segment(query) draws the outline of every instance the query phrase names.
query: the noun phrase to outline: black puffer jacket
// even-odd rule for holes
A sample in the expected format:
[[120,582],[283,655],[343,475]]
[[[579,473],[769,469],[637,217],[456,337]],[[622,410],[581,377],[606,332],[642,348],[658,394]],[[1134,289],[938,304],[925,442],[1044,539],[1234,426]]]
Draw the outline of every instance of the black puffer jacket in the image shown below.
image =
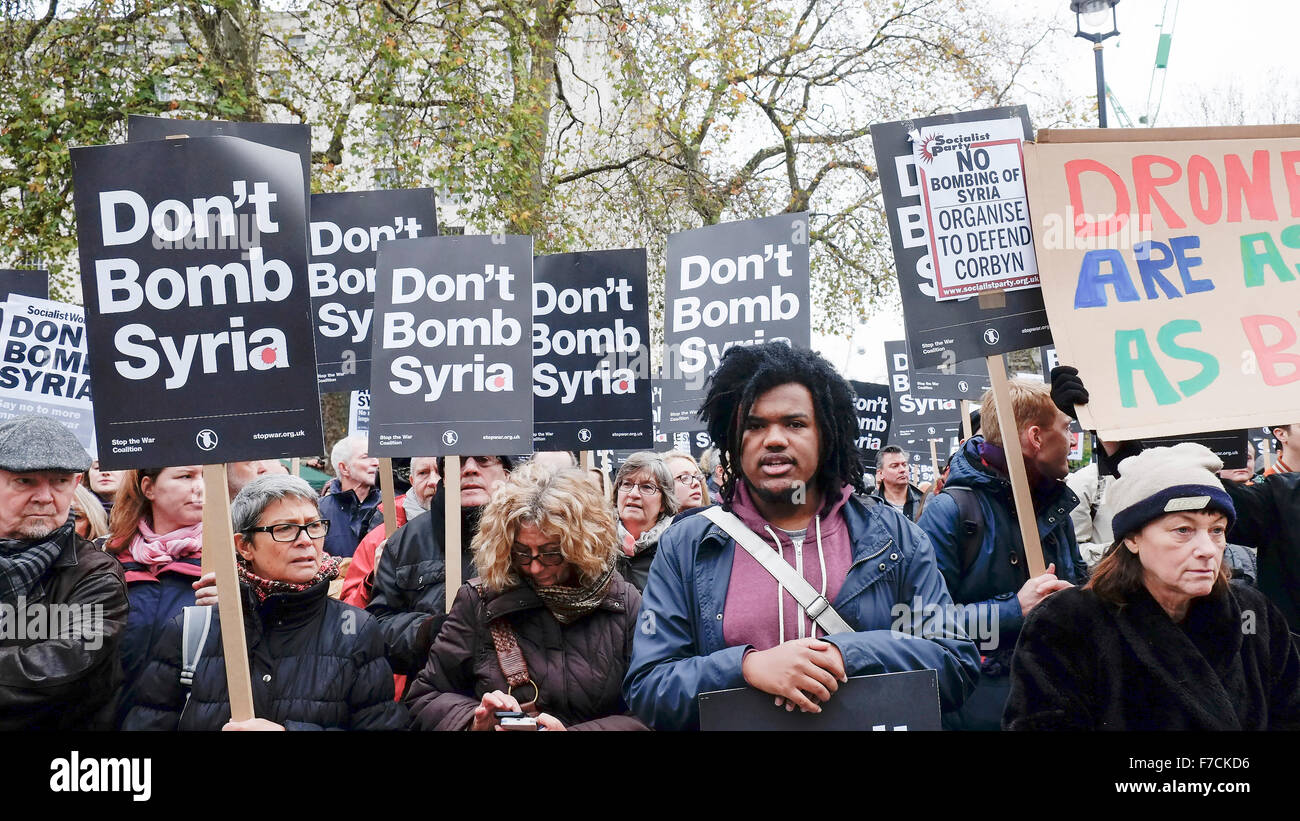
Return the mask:
[[[524,585],[495,594],[472,581],[460,588],[452,610],[432,646],[427,664],[410,689],[409,702],[416,728],[428,730],[466,730],[483,694],[494,690],[507,691],[507,682],[502,672],[488,626],[491,621],[505,616],[512,626],[538,695],[537,709],[558,718],[569,730],[643,730],[648,728],[629,713],[621,695],[621,684],[628,667],[641,595],[616,573],[605,597],[595,610],[565,626],[555,619],[531,587]],[[524,700],[532,696],[532,687],[525,685]]]
[[120,646],[127,618],[128,602],[121,562],[78,537],[68,528],[57,536],[63,546],[50,571],[25,598],[29,615],[37,605],[48,616],[50,605],[68,605],[90,617],[89,634],[68,633],[66,638],[18,638],[12,627],[0,636],[0,730],[65,730],[110,729],[117,693],[122,681]]
[[1231,543],[1258,547],[1258,586],[1281,611],[1292,632],[1300,633],[1300,472],[1274,475],[1247,485],[1223,482],[1237,512],[1235,524],[1227,535]]
[[[393,677],[384,656],[383,639],[375,621],[366,612],[327,597],[328,582],[321,582],[302,592],[273,594],[259,605],[247,585],[241,585],[255,715],[294,730],[346,729],[359,730],[403,730],[409,722],[404,709],[394,701]],[[183,613],[168,624],[140,678],[135,693],[135,704],[126,717],[123,730],[219,730],[231,718],[219,620],[214,612],[212,627],[200,656],[188,705],[180,678]]]
[[[440,485],[432,500],[428,515],[418,517],[397,530],[385,546],[375,571],[373,590],[366,609],[379,621],[387,646],[388,660],[395,673],[414,677],[424,667],[431,643],[445,617],[445,556],[443,544],[446,530],[443,489]],[[477,528],[481,508],[467,508],[462,511],[461,534],[461,582],[468,580],[474,573],[473,559],[469,547]]]

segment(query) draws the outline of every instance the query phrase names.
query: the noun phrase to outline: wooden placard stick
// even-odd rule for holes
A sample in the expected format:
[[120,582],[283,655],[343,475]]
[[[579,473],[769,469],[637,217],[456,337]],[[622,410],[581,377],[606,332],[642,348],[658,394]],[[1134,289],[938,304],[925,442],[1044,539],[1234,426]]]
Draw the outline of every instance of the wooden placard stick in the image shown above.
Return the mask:
[[203,465],[205,496],[203,519],[203,570],[208,573],[209,563],[216,576],[219,621],[225,628],[221,632],[232,722],[244,721],[255,717],[254,713],[246,636],[243,628],[242,599],[237,571],[225,464]]
[[580,453],[580,466],[584,473],[584,474],[592,468],[592,452],[589,450],[582,450]]
[[1046,573],[1046,565],[1037,527],[1037,522],[1028,483],[1004,365],[1001,355],[986,356],[989,373],[995,397],[998,425],[1002,435],[1002,444],[1011,481],[1017,517],[1022,537],[1023,550],[1031,578]]
[[938,440],[931,438],[929,440],[931,460],[934,481],[938,480],[940,473],[937,463],[937,444]]
[[293,457],[291,460],[291,474],[295,476],[301,476],[301,461],[299,457]]
[[[1273,457],[1271,447],[1271,442],[1267,437],[1261,441],[1263,458],[1264,458],[1264,469],[1267,470],[1273,466]],[[1253,471],[1253,465],[1249,465],[1249,466]]]
[[397,527],[395,500],[395,488],[392,461],[391,457],[379,457],[379,473],[381,497],[381,506],[384,523],[385,539],[391,539]]
[[450,613],[461,582],[462,574],[461,527],[461,456],[451,455],[445,458],[443,475],[441,480],[445,488],[445,536],[444,545],[445,597],[446,613]]
[[969,439],[974,434],[970,417],[972,403],[964,398],[961,402],[961,418],[963,434],[963,440]]

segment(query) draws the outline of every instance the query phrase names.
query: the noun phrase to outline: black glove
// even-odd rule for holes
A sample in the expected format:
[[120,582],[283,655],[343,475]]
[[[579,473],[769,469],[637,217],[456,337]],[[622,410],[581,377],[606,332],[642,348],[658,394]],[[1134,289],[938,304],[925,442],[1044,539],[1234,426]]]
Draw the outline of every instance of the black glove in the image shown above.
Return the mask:
[[1079,404],[1087,404],[1089,400],[1089,394],[1078,374],[1077,369],[1070,366],[1060,365],[1052,369],[1050,376],[1051,386],[1051,397],[1054,403],[1061,411],[1077,421],[1077,416],[1074,405]]

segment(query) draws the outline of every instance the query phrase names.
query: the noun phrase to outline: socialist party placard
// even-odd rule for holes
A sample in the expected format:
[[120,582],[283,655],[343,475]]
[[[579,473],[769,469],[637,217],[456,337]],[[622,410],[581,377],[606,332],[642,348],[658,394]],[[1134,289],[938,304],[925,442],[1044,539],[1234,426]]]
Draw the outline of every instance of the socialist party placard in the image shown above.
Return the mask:
[[532,237],[495,235],[438,237],[396,240],[380,244],[377,262],[371,388],[369,453],[374,456],[425,456],[529,453],[533,437],[532,322]]
[[[936,157],[967,158],[961,140],[967,123],[989,124],[983,133],[1010,128],[1019,139],[1031,139],[1031,128],[1025,106],[1013,106],[872,125],[871,132],[895,262],[910,348],[916,367],[930,367],[1038,346],[1052,341],[1041,294],[1034,286],[1004,292],[1002,300],[966,296],[940,301],[931,234],[913,135],[927,135],[935,146],[945,146]],[[996,253],[1008,254],[1014,240],[1017,254],[1023,251],[1020,213],[1017,204],[1004,202],[1003,182],[996,192],[980,191],[990,199],[977,201],[974,189],[989,186],[962,186],[968,202],[956,202],[934,229],[962,235],[963,251],[946,259],[951,272],[956,258],[972,261],[978,282],[981,272],[992,272]],[[997,266],[1015,269],[1009,279],[1027,275],[1028,259],[1023,253],[1014,261],[998,261]],[[967,252],[967,226],[975,234],[973,254]],[[988,168],[958,173],[985,174],[993,168],[991,154]],[[930,178],[930,195],[956,193],[932,190],[937,178]],[[1008,120],[1013,126],[997,125]]]
[[232,137],[203,137],[72,149],[74,193],[101,466],[110,469],[277,458],[323,450],[306,267],[306,209],[299,158],[289,152]]
[[1025,189],[1021,123],[1015,119],[1002,118],[922,127],[910,135],[924,208],[937,300],[944,301],[989,290],[1017,290],[1039,285]]
[[572,253],[536,257],[534,261],[532,350],[533,354],[534,427],[533,446],[536,451],[653,448],[646,255],[643,248]]
[[311,197],[309,267],[319,385],[322,392],[356,391],[369,388],[372,320],[375,284],[375,255],[381,241],[435,236],[437,232],[435,199],[433,189],[400,190],[316,194]]
[[5,304],[0,329],[0,420],[8,420],[20,415],[33,414],[55,419],[69,429],[92,457],[96,454],[94,423],[83,309],[77,306],[13,294]]
[[695,416],[704,393],[705,382],[729,347],[779,341],[806,348],[810,343],[808,214],[790,213],[759,219],[716,225],[670,235],[667,246],[664,376],[682,379],[683,393],[665,389],[662,428],[667,433],[700,428]]

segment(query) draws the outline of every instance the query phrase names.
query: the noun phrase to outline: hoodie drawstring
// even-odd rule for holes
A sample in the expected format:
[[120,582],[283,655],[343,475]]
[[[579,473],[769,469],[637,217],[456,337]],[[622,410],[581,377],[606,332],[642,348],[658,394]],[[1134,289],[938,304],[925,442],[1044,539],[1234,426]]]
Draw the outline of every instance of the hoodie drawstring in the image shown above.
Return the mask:
[[[820,595],[825,598],[827,586],[826,564],[820,526],[820,516],[815,516],[814,521],[821,580]],[[778,580],[778,609],[779,643],[785,643],[784,622],[784,589]],[[780,557],[783,551],[779,538],[773,530],[770,524],[765,524],[765,529],[774,542],[776,551]],[[796,564],[795,569],[803,578],[803,553],[801,548],[795,551]],[[804,638],[804,620],[806,613],[800,612],[798,616],[798,638]],[[815,638],[818,625],[809,617],[810,636]]]

